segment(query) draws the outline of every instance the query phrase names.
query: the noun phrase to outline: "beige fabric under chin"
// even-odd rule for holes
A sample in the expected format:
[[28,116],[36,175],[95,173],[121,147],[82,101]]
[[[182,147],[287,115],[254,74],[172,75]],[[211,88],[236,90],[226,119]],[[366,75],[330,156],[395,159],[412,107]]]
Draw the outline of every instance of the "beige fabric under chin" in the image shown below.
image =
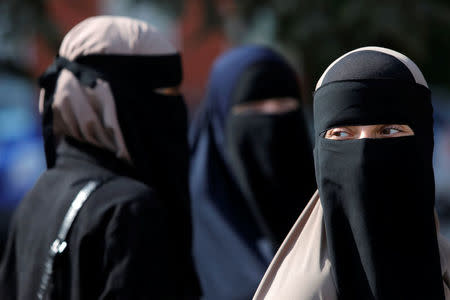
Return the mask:
[[[54,121],[53,125],[56,137],[70,136],[76,139],[114,152],[118,158],[131,162],[129,154],[118,122],[115,103],[109,84],[98,78],[96,87],[92,89],[81,85],[73,74],[67,70],[63,70],[60,74],[55,89],[53,107]],[[176,50],[155,28],[144,22],[125,17],[100,16],[87,19],[77,25],[65,36],[58,54],[72,61],[80,55],[97,54],[146,55],[156,55],[175,54]],[[41,90],[39,106],[42,114],[45,90]]]
[[[323,220],[323,211],[317,190],[312,198],[294,225],[272,261],[263,278],[254,296],[254,300],[268,299],[299,300],[337,300],[336,289],[333,282],[331,270],[331,263],[328,256],[325,227]],[[450,291],[449,287],[450,279],[450,243],[439,233],[438,238],[444,287],[446,300],[450,300]],[[414,274],[405,274],[405,276],[414,276]]]

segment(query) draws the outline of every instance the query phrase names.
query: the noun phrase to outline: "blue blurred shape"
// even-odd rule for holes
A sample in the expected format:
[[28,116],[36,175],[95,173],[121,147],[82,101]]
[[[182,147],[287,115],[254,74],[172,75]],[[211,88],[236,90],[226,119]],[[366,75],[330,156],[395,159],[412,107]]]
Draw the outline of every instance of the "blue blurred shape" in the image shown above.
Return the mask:
[[39,115],[37,111],[36,92],[32,84],[28,80],[5,74],[0,74],[0,210],[12,210],[18,203],[28,190],[32,187],[39,176],[45,169],[45,159],[39,123]]

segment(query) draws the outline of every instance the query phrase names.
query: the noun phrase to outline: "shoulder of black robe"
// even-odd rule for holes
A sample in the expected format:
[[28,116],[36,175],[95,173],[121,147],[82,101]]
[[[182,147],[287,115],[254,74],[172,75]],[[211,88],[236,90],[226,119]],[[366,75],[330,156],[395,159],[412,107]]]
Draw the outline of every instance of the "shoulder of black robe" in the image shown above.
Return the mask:
[[0,270],[0,299],[31,299],[35,297],[49,247],[55,238],[59,229],[59,225],[75,196],[87,181],[94,179],[108,179],[103,185],[93,193],[80,212],[72,227],[68,242],[67,252],[56,262],[54,291],[55,299],[181,299],[183,294],[179,284],[183,279],[177,272],[176,252],[167,230],[167,217],[162,214],[162,203],[155,191],[148,186],[134,179],[132,170],[115,158],[112,153],[75,142],[61,144],[56,166],[43,174],[34,188],[23,200],[15,215],[5,255]]

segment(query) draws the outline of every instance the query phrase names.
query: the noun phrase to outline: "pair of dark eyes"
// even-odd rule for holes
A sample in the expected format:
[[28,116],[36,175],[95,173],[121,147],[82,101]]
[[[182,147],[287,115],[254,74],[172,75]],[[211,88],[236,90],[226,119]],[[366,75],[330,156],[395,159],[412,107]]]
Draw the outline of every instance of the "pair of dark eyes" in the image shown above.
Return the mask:
[[[405,132],[400,128],[398,128],[394,126],[389,126],[391,127],[385,127],[380,130],[379,133],[383,135],[393,135],[401,132]],[[340,128],[334,128],[336,129],[331,129],[331,135],[341,137],[346,137],[350,136],[350,133]]]
[[386,138],[406,136],[411,135],[415,135],[413,131],[408,125],[390,124],[380,124],[378,125],[350,126],[337,127],[327,130],[323,135],[324,138],[331,139],[341,140],[350,139],[373,138]]

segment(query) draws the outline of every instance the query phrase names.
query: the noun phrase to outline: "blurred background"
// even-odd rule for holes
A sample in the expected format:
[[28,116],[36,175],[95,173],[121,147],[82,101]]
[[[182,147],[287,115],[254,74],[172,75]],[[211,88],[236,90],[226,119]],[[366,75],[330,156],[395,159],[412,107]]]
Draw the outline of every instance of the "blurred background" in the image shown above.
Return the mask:
[[154,0],[2,0],[0,4],[0,256],[11,214],[21,198],[33,184],[45,167],[45,161],[40,133],[40,121],[37,105],[39,91],[35,80],[53,60],[63,36],[75,25],[87,17],[102,14],[137,17],[156,26],[172,40],[182,52],[184,67],[183,91],[191,114],[195,112],[204,94],[210,68],[215,58],[230,47],[252,43],[269,45],[285,55],[299,73],[302,86],[304,107],[312,122],[311,111],[312,93],[316,82],[326,67],[336,58],[348,51],[361,46],[382,46],[392,48],[407,55],[419,65],[432,89],[435,112],[435,165],[437,208],[441,218],[441,231],[450,238],[450,2],[446,0],[400,0],[396,1],[374,0],[174,0],[167,1]]

